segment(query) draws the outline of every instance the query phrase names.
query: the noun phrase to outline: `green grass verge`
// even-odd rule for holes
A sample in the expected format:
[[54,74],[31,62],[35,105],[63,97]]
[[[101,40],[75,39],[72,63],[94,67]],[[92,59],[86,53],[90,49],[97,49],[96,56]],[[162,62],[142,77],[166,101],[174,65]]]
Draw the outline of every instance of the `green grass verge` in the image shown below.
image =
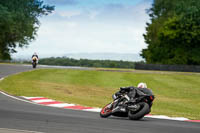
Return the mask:
[[182,117],[186,117],[192,119],[200,119],[200,75],[193,73],[184,73],[162,72],[136,71],[132,72],[102,71],[73,70],[67,69],[39,69],[33,71],[17,74],[6,78],[0,82],[0,90],[6,91],[10,94],[18,96],[42,96],[65,102],[79,104],[89,106],[97,107],[101,107],[111,101],[112,94],[119,90],[117,89],[122,86],[128,86],[132,85],[136,86],[141,81],[147,83],[149,88],[151,88],[154,93],[156,97],[152,110],[152,114],[159,114],[171,116]]

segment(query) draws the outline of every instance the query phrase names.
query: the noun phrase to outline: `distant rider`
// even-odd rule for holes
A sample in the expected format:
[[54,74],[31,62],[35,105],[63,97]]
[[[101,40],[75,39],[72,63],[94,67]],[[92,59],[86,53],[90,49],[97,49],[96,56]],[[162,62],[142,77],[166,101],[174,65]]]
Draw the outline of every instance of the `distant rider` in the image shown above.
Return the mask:
[[35,51],[34,54],[32,56],[32,63],[35,58],[36,60],[36,62],[37,64],[39,59],[37,53]]

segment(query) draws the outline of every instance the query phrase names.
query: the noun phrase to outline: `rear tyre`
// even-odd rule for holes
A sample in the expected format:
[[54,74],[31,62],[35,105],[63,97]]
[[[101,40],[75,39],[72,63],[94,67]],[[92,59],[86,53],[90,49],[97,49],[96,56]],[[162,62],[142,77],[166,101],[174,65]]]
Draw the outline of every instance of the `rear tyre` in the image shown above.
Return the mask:
[[113,103],[110,103],[108,104],[102,108],[101,112],[100,113],[100,117],[105,118],[109,117],[112,113],[112,107],[109,106],[113,106],[111,104]]
[[148,104],[144,102],[139,103],[137,104],[141,107],[137,110],[139,111],[132,112],[134,111],[129,110],[128,115],[129,119],[134,120],[138,120],[142,118],[151,111],[150,110],[150,109]]

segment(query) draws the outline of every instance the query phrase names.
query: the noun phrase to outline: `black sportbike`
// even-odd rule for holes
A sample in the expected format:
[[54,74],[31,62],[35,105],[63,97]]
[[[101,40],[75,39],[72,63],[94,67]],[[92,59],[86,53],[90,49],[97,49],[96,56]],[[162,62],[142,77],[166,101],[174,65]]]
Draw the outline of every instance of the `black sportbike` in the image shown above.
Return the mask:
[[150,113],[154,98],[155,98],[151,90],[147,89],[146,88],[145,92],[137,89],[136,92],[137,94],[135,98],[134,99],[130,99],[128,92],[121,93],[120,95],[116,97],[115,93],[112,97],[114,101],[110,103],[103,107],[100,113],[100,115],[102,118],[106,118],[112,115],[114,116],[121,117],[129,117],[129,119],[134,120],[138,120],[144,117],[145,115]]

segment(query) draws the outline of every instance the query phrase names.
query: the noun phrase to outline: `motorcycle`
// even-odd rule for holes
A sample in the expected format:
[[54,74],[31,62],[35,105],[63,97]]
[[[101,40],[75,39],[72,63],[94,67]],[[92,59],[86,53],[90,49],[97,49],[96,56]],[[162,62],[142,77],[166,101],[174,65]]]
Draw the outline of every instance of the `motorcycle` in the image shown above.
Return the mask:
[[36,68],[37,64],[37,57],[33,57],[32,60],[32,64],[33,68]]
[[150,113],[153,102],[153,101],[155,98],[151,90],[148,89],[145,93],[139,90],[136,90],[138,96],[133,99],[130,99],[127,92],[125,92],[116,97],[115,93],[112,97],[114,101],[110,103],[103,107],[100,113],[100,115],[102,118],[106,118],[112,115],[112,116],[123,117],[127,117],[131,120],[138,120],[142,119],[145,115]]

